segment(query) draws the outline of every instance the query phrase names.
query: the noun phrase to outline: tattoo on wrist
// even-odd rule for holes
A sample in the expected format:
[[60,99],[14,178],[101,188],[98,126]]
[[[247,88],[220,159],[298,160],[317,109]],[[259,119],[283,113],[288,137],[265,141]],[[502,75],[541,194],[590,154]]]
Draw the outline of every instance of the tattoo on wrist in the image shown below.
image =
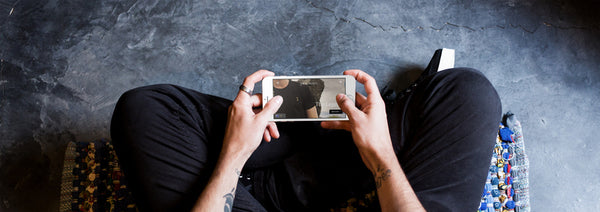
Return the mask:
[[[235,192],[236,187],[233,187],[231,192],[224,195],[223,198],[225,198],[224,212],[228,212],[232,211],[233,203]],[[234,170],[238,178],[241,174],[241,171],[237,168]]]
[[234,197],[235,187],[234,187],[231,192],[224,195],[223,198],[225,198],[224,212],[231,212],[232,210],[233,203]]
[[384,169],[380,167],[378,167],[375,173],[375,179],[376,187],[377,189],[381,188],[381,187],[386,180],[390,177],[391,173],[391,169]]

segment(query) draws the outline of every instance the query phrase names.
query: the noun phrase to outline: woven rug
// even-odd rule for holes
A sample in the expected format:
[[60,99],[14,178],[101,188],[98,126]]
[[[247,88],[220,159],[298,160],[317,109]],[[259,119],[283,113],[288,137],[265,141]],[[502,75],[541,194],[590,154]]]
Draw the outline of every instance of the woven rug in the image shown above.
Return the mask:
[[503,121],[500,125],[495,147],[493,151],[487,178],[478,212],[512,211],[519,212],[530,212],[529,191],[529,161],[525,151],[525,147],[521,124],[511,113],[504,115]]
[[62,177],[60,205],[59,211],[63,212],[70,211],[137,211],[129,190],[127,189],[124,176],[119,167],[117,158],[113,148],[109,141],[104,139],[92,142],[70,142],[66,148]]

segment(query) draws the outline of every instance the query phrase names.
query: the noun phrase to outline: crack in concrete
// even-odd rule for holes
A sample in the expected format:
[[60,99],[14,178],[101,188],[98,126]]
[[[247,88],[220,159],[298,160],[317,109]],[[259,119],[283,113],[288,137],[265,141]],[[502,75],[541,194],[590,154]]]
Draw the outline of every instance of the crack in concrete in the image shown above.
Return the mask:
[[462,25],[454,24],[455,23],[446,22],[442,27],[436,28],[432,26],[428,27],[436,31],[440,31],[447,28],[446,27],[446,26],[450,26],[458,28],[464,28],[469,30],[470,31],[477,31],[471,27]]
[[598,26],[587,27],[581,26],[561,26],[547,22],[543,22],[544,25],[548,27],[551,27],[564,30],[578,29],[579,30],[600,30],[600,25]]
[[537,31],[538,28],[537,28],[533,30],[529,30],[523,26],[519,24],[517,25],[515,25],[511,23],[510,26],[510,27],[515,28],[519,28],[524,31],[529,33],[532,34],[536,31]]
[[315,8],[324,10],[331,13],[335,15],[335,12],[332,10],[328,8],[324,7],[319,7],[317,6],[312,2],[308,0],[304,0],[313,7]]
[[[405,32],[416,30],[424,30],[427,28],[422,26],[409,27],[402,25],[392,25],[387,27],[387,28],[382,25],[379,25],[360,17],[352,17],[350,20],[346,18],[342,18],[337,16],[334,10],[324,7],[319,7],[309,0],[305,0],[310,6],[317,9],[322,10],[334,16],[335,19],[348,23],[353,23],[352,18],[353,19],[366,24],[374,28],[385,32],[394,30],[399,29]],[[478,28],[482,31],[495,28],[503,30],[509,28],[518,28],[527,33],[532,34],[536,32],[540,28],[530,29],[520,24],[513,24],[489,26],[476,27],[446,22],[441,27],[437,28],[435,26],[431,26],[427,27],[431,29],[436,31],[440,31],[445,29],[449,26],[457,28],[464,28],[472,32],[478,31],[477,28]],[[543,26],[564,30],[570,30],[574,29],[579,30],[600,30],[600,26],[592,26],[588,27],[582,26],[561,26],[557,25],[547,22],[542,22]]]
[[383,31],[388,31],[380,25],[376,25],[371,23],[372,22],[369,22],[364,19],[356,17],[353,18],[357,20],[358,20],[367,24],[374,28],[379,28]]
[[[531,34],[535,33],[537,30],[537,28],[533,30],[527,28],[522,25],[518,24],[519,25],[512,24],[508,24],[510,25],[502,25],[488,26],[478,27],[481,31],[485,31],[486,30],[496,28],[505,30],[508,27],[515,28],[519,28],[524,31]],[[449,26],[457,28],[463,28],[468,29],[468,30],[473,32],[478,31],[477,29],[470,26],[456,24],[449,22],[445,22],[442,27],[436,28],[432,26],[431,29],[438,31],[448,28],[445,26]]]
[[349,23],[350,21],[344,18],[340,18],[334,13],[336,12],[328,8],[324,7],[320,7],[316,5],[311,1],[307,0],[304,1],[311,6],[311,7],[325,11],[331,14],[335,17],[336,20],[341,20],[345,22]]

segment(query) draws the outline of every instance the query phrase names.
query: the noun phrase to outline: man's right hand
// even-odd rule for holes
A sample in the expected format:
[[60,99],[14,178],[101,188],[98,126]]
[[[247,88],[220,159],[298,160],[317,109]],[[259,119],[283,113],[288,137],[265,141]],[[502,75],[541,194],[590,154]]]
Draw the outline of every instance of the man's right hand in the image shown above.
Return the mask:
[[359,83],[364,84],[367,96],[366,97],[359,93],[356,93],[356,107],[352,100],[343,94],[338,94],[336,98],[339,106],[349,117],[349,121],[345,121],[321,122],[322,128],[335,129],[343,129],[351,132],[354,141],[366,166],[373,172],[377,171],[376,160],[377,157],[396,157],[392,145],[387,120],[385,104],[379,92],[375,79],[366,73],[360,70],[346,70],[343,75],[352,75]]
[[337,98],[337,102],[340,107],[349,117],[349,121],[321,122],[322,127],[332,129],[344,129],[351,132],[354,142],[358,149],[363,161],[373,174],[382,211],[425,211],[407,179],[399,163],[394,151],[388,127],[385,106],[374,79],[363,71],[357,70],[348,70],[343,74],[354,76],[358,82],[364,84],[367,96],[356,93],[356,107],[348,97],[343,94],[338,94]]

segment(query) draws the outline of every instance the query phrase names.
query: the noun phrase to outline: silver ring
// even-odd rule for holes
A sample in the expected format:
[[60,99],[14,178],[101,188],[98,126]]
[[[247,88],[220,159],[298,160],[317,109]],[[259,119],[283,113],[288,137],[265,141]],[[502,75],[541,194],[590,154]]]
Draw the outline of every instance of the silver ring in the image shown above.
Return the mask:
[[250,95],[251,96],[252,94],[253,89],[252,91],[252,89],[248,88],[242,84],[241,86],[240,84],[239,90],[240,90]]

